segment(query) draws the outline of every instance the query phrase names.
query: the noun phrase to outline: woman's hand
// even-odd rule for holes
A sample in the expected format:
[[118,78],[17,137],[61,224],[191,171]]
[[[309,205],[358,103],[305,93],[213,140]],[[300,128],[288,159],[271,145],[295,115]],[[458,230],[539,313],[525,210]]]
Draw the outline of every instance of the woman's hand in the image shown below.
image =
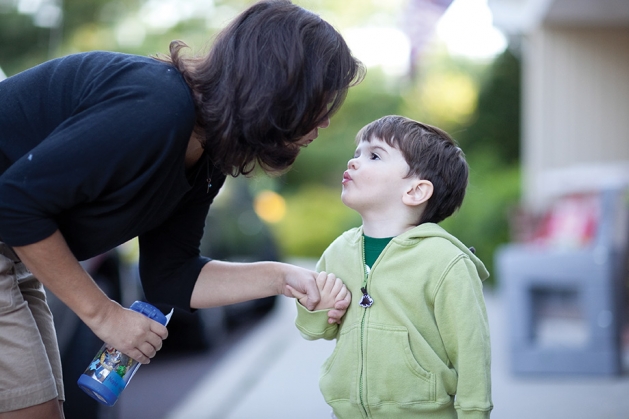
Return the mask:
[[65,240],[58,230],[46,239],[33,244],[14,248],[21,260],[37,279],[41,282],[64,303],[103,341],[141,363],[147,363],[161,347],[162,341],[168,334],[166,327],[137,312],[123,308],[117,303],[111,300],[98,286],[78,262],[69,249]]
[[109,345],[142,364],[147,364],[162,347],[162,341],[169,335],[166,327],[155,321],[141,314],[129,309],[124,308],[112,300],[107,310],[96,318],[88,320],[90,329],[101,339]]
[[288,264],[284,264],[286,269],[285,278],[285,285],[283,294],[288,297],[299,298],[301,304],[309,310],[311,311],[317,308],[321,300],[320,290],[316,280],[318,276],[316,272],[303,268]]

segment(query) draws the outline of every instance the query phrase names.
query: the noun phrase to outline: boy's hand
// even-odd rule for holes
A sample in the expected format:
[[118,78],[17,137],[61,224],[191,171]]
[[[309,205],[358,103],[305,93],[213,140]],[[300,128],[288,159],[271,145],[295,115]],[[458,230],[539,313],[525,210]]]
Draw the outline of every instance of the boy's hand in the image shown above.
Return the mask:
[[[337,299],[335,303],[334,308],[328,311],[328,323],[331,324],[338,323],[336,324],[341,324],[341,319],[345,314],[351,302],[351,293],[348,289],[347,293],[344,298]],[[341,294],[338,296],[341,297]]]
[[343,282],[332,273],[320,272],[316,280],[317,286],[320,293],[321,299],[315,308],[315,310],[330,309],[334,308],[335,302],[340,299],[343,299],[347,293],[347,289]]

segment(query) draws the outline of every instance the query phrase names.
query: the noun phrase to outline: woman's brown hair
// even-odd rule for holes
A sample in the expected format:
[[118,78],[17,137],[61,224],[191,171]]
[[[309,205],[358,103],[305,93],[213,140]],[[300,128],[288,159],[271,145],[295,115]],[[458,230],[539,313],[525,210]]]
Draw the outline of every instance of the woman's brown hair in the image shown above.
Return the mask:
[[318,16],[286,0],[263,0],[253,5],[238,16],[217,37],[208,56],[185,58],[180,52],[186,45],[178,40],[171,43],[169,61],[178,68],[195,94],[197,113],[197,129],[204,132],[204,147],[214,165],[225,173],[235,176],[250,173],[258,163],[267,172],[281,172],[291,166],[301,149],[294,143],[336,112],[344,100],[348,89],[364,78],[364,68],[361,62],[354,58],[342,37],[333,27]]

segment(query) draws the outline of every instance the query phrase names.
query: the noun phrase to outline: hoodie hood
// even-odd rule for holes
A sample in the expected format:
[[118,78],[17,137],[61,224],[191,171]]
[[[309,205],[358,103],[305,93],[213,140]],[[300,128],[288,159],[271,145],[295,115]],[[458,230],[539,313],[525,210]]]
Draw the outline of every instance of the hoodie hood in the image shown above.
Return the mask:
[[[423,239],[436,237],[445,239],[449,241],[454,245],[472,261],[476,267],[479,276],[482,281],[486,280],[490,275],[483,263],[467,246],[454,236],[449,233],[439,225],[434,223],[424,223],[409,230],[393,238],[392,241],[396,242],[401,244],[407,242],[411,243]],[[356,239],[361,239],[363,233],[362,226],[356,230],[359,234]]]
[[486,280],[490,275],[488,271],[481,260],[471,251],[469,247],[464,244],[458,239],[440,226],[434,223],[424,223],[395,237],[393,240],[415,240],[433,237],[437,237],[445,239],[449,241],[466,254],[476,267],[479,276],[482,281]]

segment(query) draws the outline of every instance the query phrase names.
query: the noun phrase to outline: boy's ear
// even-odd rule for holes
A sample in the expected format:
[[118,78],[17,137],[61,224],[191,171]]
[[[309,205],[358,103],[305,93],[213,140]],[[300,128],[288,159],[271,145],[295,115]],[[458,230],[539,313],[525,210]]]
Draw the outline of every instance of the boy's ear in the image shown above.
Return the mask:
[[429,181],[424,179],[416,179],[411,183],[411,187],[404,193],[403,199],[403,203],[410,206],[417,206],[422,204],[426,202],[432,196],[434,188],[433,183]]

